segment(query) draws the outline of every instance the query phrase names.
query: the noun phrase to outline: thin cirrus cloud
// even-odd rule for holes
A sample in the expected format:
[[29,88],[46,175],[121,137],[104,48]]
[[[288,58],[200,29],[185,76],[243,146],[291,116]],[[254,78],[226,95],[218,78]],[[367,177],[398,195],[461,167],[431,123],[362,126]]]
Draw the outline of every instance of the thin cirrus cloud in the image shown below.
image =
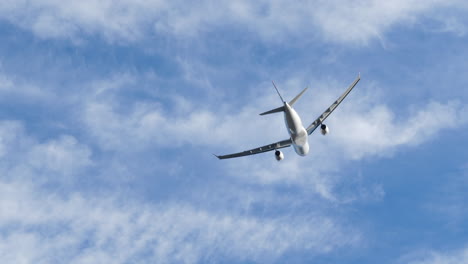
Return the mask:
[[10,182],[0,181],[0,208],[4,209],[0,217],[0,226],[5,227],[0,240],[0,246],[3,261],[10,263],[21,261],[25,263],[91,263],[108,262],[119,263],[156,261],[160,263],[196,263],[208,259],[220,261],[220,257],[259,261],[274,260],[286,252],[306,249],[311,255],[325,253],[343,246],[354,246],[359,240],[359,233],[349,228],[345,229],[331,218],[320,216],[302,218],[261,218],[229,213],[215,213],[183,204],[134,204],[129,201],[123,201],[116,196],[96,197],[85,197],[78,193],[72,194],[62,197],[36,188],[27,182],[16,180]]
[[377,155],[378,156],[386,156],[390,154],[400,146],[413,146],[418,145],[428,140],[447,129],[454,129],[465,125],[467,121],[466,114],[468,110],[467,106],[455,101],[445,103],[431,102],[418,111],[408,111],[403,119],[396,118],[395,114],[387,107],[383,105],[376,106],[370,111],[366,113],[353,113],[339,114],[332,123],[347,128],[344,130],[338,130],[336,138],[339,146],[345,150],[350,158],[357,159],[367,156]]
[[418,257],[411,257],[411,255],[407,256],[408,262],[405,263],[412,264],[461,264],[468,263],[468,248],[465,247],[455,251],[445,252],[430,251],[429,250],[421,252],[417,252],[416,255],[422,255]]
[[36,101],[46,100],[50,100],[55,99],[54,94],[30,83],[28,83],[23,80],[18,80],[9,75],[4,73],[0,69],[0,92],[4,98],[7,97],[18,99],[32,99]]
[[[193,37],[202,32],[213,30],[221,26],[233,26],[247,28],[259,34],[262,38],[274,41],[292,36],[301,36],[305,33],[313,37],[323,37],[335,42],[364,44],[375,38],[381,38],[390,27],[399,23],[415,23],[421,15],[434,13],[443,8],[454,9],[467,7],[462,1],[421,1],[417,0],[407,1],[383,1],[377,0],[355,1],[307,1],[299,5],[290,5],[288,1],[261,1],[253,3],[248,1],[217,1],[202,1],[195,4],[188,4],[183,1],[98,1],[89,0],[70,3],[59,1],[23,1],[8,1],[0,6],[0,16],[9,21],[26,29],[43,38],[66,38],[80,41],[84,36],[97,34],[110,41],[137,41],[155,33],[160,33],[178,36],[189,36]],[[444,25],[447,30],[458,24],[456,32],[460,32],[460,24],[452,17],[450,23],[445,23],[447,16],[429,16],[438,17],[437,22]],[[322,32],[320,36],[315,32]]]
[[55,139],[51,139],[44,142],[40,142],[26,133],[23,122],[18,121],[0,121],[0,136],[1,140],[0,149],[0,156],[4,163],[1,169],[3,176],[8,179],[19,179],[27,181],[33,180],[37,183],[49,182],[50,180],[66,182],[72,180],[82,170],[92,165],[90,148],[85,145],[78,142],[77,139],[69,135],[62,135]]

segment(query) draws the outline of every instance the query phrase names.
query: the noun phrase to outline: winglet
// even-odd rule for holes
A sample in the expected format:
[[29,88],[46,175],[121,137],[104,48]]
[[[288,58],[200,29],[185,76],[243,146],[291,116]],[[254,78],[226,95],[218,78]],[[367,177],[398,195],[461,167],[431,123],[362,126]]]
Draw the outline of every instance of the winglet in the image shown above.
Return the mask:
[[220,156],[219,156],[215,154],[211,154],[214,156],[219,159],[221,159]]

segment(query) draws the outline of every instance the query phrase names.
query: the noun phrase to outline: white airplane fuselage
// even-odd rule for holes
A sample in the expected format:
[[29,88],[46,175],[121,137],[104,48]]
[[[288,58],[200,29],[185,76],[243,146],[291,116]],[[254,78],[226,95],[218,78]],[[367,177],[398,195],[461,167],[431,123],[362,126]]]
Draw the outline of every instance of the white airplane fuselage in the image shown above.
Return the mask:
[[295,110],[286,102],[284,104],[284,116],[286,127],[291,138],[293,147],[295,151],[298,155],[303,156],[307,155],[309,151],[308,136],[307,130],[303,127],[302,122],[299,116]]

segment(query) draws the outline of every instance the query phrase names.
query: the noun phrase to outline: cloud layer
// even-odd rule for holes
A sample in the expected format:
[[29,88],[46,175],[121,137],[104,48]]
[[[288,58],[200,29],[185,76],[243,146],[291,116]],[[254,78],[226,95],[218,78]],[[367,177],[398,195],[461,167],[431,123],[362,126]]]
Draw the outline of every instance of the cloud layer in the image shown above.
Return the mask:
[[[410,1],[392,1],[370,0],[348,1],[304,1],[299,5],[292,5],[287,1],[258,1],[254,3],[247,1],[202,1],[192,5],[182,1],[162,1],[158,0],[146,1],[98,1],[90,0],[68,3],[54,0],[22,1],[6,1],[0,9],[0,16],[7,20],[24,28],[43,38],[66,38],[79,41],[85,36],[99,35],[110,41],[136,41],[158,32],[176,36],[190,37],[222,27],[242,28],[255,33],[268,40],[283,39],[293,36],[302,36],[306,34],[313,38],[324,37],[335,42],[362,44],[376,38],[382,38],[384,33],[392,26],[401,23],[411,24],[416,22],[420,16],[442,8],[452,9],[467,7],[462,1],[441,1],[437,0],[427,1],[414,0]],[[459,24],[455,17],[446,24],[448,29]],[[321,31],[321,36],[315,33]]]
[[85,197],[79,193],[60,196],[39,190],[27,183],[18,180],[10,182],[0,181],[0,225],[3,231],[0,236],[0,249],[3,261],[10,263],[100,263],[104,262],[121,263],[145,263],[149,262],[168,263],[184,263],[217,262],[225,259],[259,261],[273,261],[282,255],[291,251],[308,251],[311,255],[322,254],[341,246],[353,246],[359,239],[358,234],[351,230],[344,231],[340,225],[330,218],[324,217],[291,218],[287,217],[272,219],[222,213],[214,213],[182,204],[142,204],[115,197]]
[[407,263],[412,264],[461,264],[468,263],[468,249],[464,248],[458,251],[454,251],[449,253],[444,253],[432,251],[428,251],[424,252],[425,257],[419,257],[414,260],[411,260]]

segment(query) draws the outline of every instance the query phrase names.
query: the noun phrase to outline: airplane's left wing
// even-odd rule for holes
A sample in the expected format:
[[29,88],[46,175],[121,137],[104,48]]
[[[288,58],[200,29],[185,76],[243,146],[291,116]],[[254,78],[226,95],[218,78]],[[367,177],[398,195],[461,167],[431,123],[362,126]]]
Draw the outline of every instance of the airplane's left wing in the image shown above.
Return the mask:
[[215,155],[215,156],[220,159],[226,159],[239,157],[257,154],[261,153],[275,150],[287,147],[288,147],[293,144],[292,143],[291,139],[287,139],[287,140],[280,141],[272,144],[267,145],[253,149],[241,152],[225,155],[219,155],[221,156]]

